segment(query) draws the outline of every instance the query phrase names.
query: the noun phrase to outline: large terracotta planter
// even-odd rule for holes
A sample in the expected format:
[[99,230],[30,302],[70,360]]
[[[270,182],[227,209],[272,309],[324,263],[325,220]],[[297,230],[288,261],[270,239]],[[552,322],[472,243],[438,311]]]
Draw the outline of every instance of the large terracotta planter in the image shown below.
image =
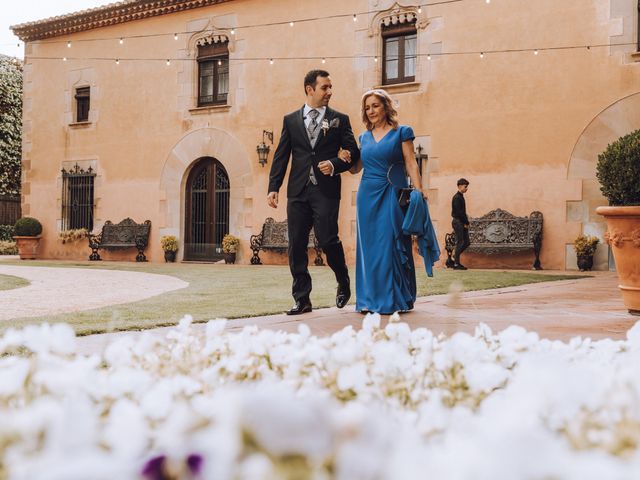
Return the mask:
[[16,242],[20,259],[27,260],[37,259],[37,254],[39,242],[41,238],[41,234],[35,237],[31,236],[15,236],[13,237]]
[[608,230],[605,235],[605,239],[612,249],[620,283],[619,287],[622,293],[624,303],[631,314],[640,315],[640,206],[626,206],[622,207],[612,206],[605,206],[596,208],[597,213],[605,217],[607,222]]

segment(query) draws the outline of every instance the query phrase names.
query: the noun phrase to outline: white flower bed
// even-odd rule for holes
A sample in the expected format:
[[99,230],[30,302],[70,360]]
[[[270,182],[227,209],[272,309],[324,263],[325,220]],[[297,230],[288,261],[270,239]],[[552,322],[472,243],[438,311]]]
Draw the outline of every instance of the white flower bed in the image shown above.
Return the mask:
[[483,325],[471,336],[460,332],[449,338],[437,338],[427,329],[412,330],[404,323],[391,323],[381,330],[378,315],[369,315],[358,332],[349,327],[326,338],[313,337],[305,325],[295,335],[249,327],[236,334],[224,333],[225,320],[209,321],[205,334],[193,330],[187,317],[164,340],[148,335],[134,341],[130,336],[110,345],[102,357],[75,355],[75,334],[68,325],[44,325],[9,331],[0,340],[0,479],[36,480],[165,479],[265,480],[278,479],[401,480],[640,479],[640,322],[629,332],[627,341],[593,341],[577,338],[568,343],[543,340],[519,327],[511,327],[496,335]]

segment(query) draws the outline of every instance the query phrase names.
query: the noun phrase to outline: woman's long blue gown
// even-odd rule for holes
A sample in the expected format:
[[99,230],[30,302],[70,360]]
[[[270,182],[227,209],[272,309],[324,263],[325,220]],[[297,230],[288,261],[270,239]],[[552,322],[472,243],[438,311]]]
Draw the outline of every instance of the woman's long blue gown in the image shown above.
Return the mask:
[[416,297],[416,277],[412,252],[411,237],[402,234],[403,213],[398,203],[397,194],[399,188],[408,186],[402,151],[402,142],[414,139],[414,134],[410,126],[400,126],[395,130],[390,130],[379,142],[375,141],[370,130],[360,135],[361,157],[363,164],[363,174],[357,194],[356,213],[357,238],[356,253],[356,310],[388,314],[398,311],[406,311],[413,308]]

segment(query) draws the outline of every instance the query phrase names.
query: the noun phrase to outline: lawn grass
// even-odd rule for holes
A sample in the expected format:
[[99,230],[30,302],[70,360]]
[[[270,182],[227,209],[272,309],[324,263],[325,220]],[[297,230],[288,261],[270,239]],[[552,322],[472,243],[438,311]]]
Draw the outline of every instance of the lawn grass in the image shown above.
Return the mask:
[[[188,287],[133,303],[43,317],[34,317],[10,320],[0,325],[0,331],[10,326],[18,327],[34,322],[66,322],[73,326],[78,335],[112,331],[142,329],[174,324],[188,313],[198,322],[216,318],[238,318],[280,313],[289,308],[293,302],[291,296],[291,277],[287,266],[262,265],[262,266],[178,263],[167,264],[159,263],[103,262],[98,263],[76,262],[32,261],[28,265],[34,267],[40,266],[72,268],[93,268],[134,271],[171,275],[189,283]],[[585,275],[544,274],[539,272],[475,270],[464,271],[436,270],[433,278],[428,278],[421,269],[418,276],[418,296],[448,293],[455,282],[464,291],[489,289],[548,281],[581,278]],[[335,306],[335,278],[328,267],[310,267],[314,287],[311,297],[314,308]],[[351,279],[355,278],[355,273],[351,270]]]
[[0,291],[7,290],[24,287],[29,285],[30,283],[28,280],[18,277],[7,275],[0,274]]

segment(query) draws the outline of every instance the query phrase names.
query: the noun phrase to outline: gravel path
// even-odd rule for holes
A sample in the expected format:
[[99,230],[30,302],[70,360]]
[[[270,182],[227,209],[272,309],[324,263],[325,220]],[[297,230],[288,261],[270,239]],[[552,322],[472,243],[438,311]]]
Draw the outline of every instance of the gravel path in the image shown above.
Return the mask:
[[0,291],[0,321],[13,318],[32,317],[93,309],[113,305],[135,302],[170,291],[187,287],[189,283],[171,276],[147,273],[96,269],[37,267],[26,267],[0,264],[0,274],[11,275],[29,280],[32,284],[22,288]]

